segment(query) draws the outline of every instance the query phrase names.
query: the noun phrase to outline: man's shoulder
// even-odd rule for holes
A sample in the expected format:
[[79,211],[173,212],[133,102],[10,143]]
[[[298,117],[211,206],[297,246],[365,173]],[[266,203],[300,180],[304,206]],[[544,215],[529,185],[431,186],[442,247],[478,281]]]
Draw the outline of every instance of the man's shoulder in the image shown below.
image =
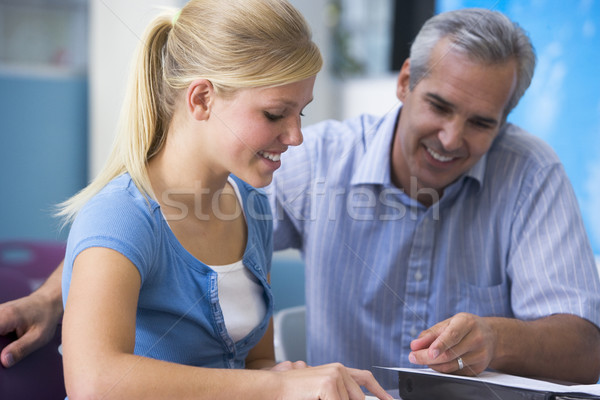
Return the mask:
[[560,159],[552,148],[542,139],[513,124],[507,123],[501,133],[488,153],[488,162],[493,161],[504,163],[511,162],[538,168],[544,168],[560,164]]

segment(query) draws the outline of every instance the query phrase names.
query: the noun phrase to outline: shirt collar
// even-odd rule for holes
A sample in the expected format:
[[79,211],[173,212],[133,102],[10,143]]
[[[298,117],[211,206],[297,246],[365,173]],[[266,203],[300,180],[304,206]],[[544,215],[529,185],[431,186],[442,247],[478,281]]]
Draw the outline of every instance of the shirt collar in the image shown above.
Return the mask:
[[397,120],[401,106],[398,106],[391,110],[369,127],[365,127],[363,135],[363,145],[365,148],[365,154],[361,161],[358,163],[351,180],[351,185],[372,184],[391,185],[391,176],[390,171],[391,167],[390,158],[391,148]]
[[471,178],[476,181],[479,185],[480,190],[483,185],[487,162],[487,151],[477,163],[473,165],[470,169],[462,175],[467,178]]
[[485,178],[487,163],[488,154],[493,150],[496,144],[505,133],[508,125],[507,123],[504,123],[489,149],[481,158],[478,162],[471,167],[463,176],[471,178],[476,181],[479,185],[479,191],[483,187]]

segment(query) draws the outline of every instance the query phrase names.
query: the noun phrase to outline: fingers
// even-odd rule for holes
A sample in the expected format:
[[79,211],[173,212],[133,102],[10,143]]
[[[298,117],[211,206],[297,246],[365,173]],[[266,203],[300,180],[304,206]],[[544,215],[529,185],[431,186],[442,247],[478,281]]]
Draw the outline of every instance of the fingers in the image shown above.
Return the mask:
[[19,323],[18,314],[10,302],[9,303],[1,304],[0,307],[0,335],[5,335],[8,333],[15,331]]
[[[486,359],[479,354],[473,353],[468,353],[447,362],[446,363],[434,364],[429,365],[429,367],[436,371],[444,373],[449,373],[457,375],[470,376],[475,376],[482,372],[488,367],[489,363]],[[461,370],[459,361],[459,358],[462,362],[463,367]]]
[[415,351],[429,348],[431,345],[438,337],[448,323],[449,319],[433,326],[431,328],[421,332],[418,338],[413,340],[410,345],[411,350]]
[[[443,353],[457,345],[471,330],[473,325],[470,321],[469,314],[462,313],[435,325],[431,328],[421,333],[419,337],[411,342],[411,355],[415,355],[417,351],[426,349],[428,360],[432,361],[435,360]],[[412,358],[417,358],[409,356],[409,359],[413,362]]]
[[15,365],[28,355],[44,345],[53,337],[57,326],[49,321],[44,309],[40,309],[35,303],[31,301],[31,295],[23,298],[0,305],[0,335],[5,335],[13,331],[17,336],[18,340],[12,342],[2,349],[0,356],[0,362],[4,367],[8,368]]
[[[10,303],[6,303],[1,305],[0,306],[0,337],[12,332],[16,331],[19,324],[18,315]],[[20,355],[19,346],[14,344],[14,341],[3,348],[0,354],[0,364],[6,368],[9,368],[17,363],[22,357]]]
[[373,394],[378,398],[382,400],[393,400],[393,397],[386,392],[380,385],[376,380],[371,372],[366,370],[362,370],[347,368],[350,375],[360,386],[364,386],[367,390]]
[[[363,398],[358,398],[351,396],[352,388],[352,384],[356,385],[356,382],[348,382],[348,379],[342,371],[341,379],[336,379],[337,387],[337,394],[341,400],[361,400],[365,399],[363,394]],[[348,387],[349,385],[350,383],[350,387]]]
[[458,364],[455,360],[469,351],[469,344],[466,338],[470,332],[463,329],[452,328],[449,326],[447,330],[442,331],[439,336],[435,339],[429,347],[414,351],[409,354],[409,359],[412,363],[424,365],[433,365],[450,364],[451,361],[455,361],[452,365],[448,365],[443,369],[448,370],[453,366],[458,370]]
[[30,330],[16,340],[7,345],[0,354],[0,361],[4,367],[9,368],[13,366],[46,343],[46,341],[41,341],[39,333],[35,330]]
[[274,371],[286,371],[295,369],[299,369],[308,368],[308,365],[303,361],[299,361],[293,362],[289,361],[285,361],[275,365],[271,370]]
[[333,376],[337,377],[336,381],[337,385],[337,395],[340,399],[347,400],[364,400],[364,394],[360,388],[359,384],[355,380],[346,367],[339,363],[335,363],[324,366],[324,367],[334,370]]
[[[428,354],[432,359],[436,359],[439,355],[456,346],[468,335],[471,329],[471,325],[466,323],[461,318],[457,317],[450,320],[450,322],[447,326],[434,341],[430,346]],[[461,355],[459,353],[455,356]]]
[[16,362],[14,359],[14,357],[9,348],[5,347],[0,354],[0,363],[3,367],[8,368],[9,368],[16,364]]
[[[483,371],[488,366],[492,359],[494,343],[493,334],[489,325],[484,319],[471,314],[461,313],[425,331],[416,339],[411,344],[412,351],[409,356],[409,361],[415,364],[426,365],[437,371],[447,373],[455,373],[463,375],[475,375]],[[460,368],[459,357],[461,358],[463,368]],[[431,343],[428,347],[424,344]]]
[[[347,368],[339,363],[335,363],[314,367],[301,368],[294,370],[291,363],[288,362],[280,367],[290,368],[283,372],[289,379],[285,389],[283,393],[285,398],[295,398],[299,395],[298,387],[302,387],[302,392],[307,390],[311,393],[309,398],[318,398],[322,400],[365,400],[365,395],[360,386],[366,387],[372,393],[382,400],[394,400],[377,382],[370,371]],[[297,365],[301,367],[304,363]],[[291,392],[293,396],[289,397]]]

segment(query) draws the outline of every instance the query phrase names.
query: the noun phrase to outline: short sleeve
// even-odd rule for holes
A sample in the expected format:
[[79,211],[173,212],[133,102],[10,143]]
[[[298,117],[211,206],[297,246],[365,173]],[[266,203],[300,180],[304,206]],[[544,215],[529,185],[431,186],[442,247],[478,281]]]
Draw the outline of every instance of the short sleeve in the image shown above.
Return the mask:
[[512,279],[511,303],[516,317],[522,319],[532,319],[557,313],[575,314],[600,326],[600,285],[592,251],[582,220],[575,195],[561,164],[554,164],[540,169],[535,173],[529,175],[523,185],[514,214],[511,236],[512,245],[509,254],[508,272]]
[[114,250],[124,255],[135,265],[139,272],[143,282],[153,266],[155,258],[156,241],[158,236],[156,227],[157,223],[153,218],[152,205],[142,196],[137,196],[126,190],[110,190],[101,192],[89,201],[78,214],[71,228],[68,239],[66,265],[71,268],[75,259],[83,250],[93,247],[102,247]]

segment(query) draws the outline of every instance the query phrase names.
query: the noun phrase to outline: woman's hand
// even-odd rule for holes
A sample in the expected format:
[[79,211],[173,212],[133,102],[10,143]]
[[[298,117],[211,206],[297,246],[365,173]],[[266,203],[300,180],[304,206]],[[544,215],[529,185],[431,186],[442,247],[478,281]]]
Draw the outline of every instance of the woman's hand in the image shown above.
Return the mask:
[[338,363],[329,364],[315,367],[309,367],[302,361],[296,362],[282,362],[271,369],[281,375],[281,398],[287,399],[356,400],[361,400],[366,397],[359,386],[363,386],[380,399],[389,400],[393,399],[377,382],[370,371],[348,368]]

